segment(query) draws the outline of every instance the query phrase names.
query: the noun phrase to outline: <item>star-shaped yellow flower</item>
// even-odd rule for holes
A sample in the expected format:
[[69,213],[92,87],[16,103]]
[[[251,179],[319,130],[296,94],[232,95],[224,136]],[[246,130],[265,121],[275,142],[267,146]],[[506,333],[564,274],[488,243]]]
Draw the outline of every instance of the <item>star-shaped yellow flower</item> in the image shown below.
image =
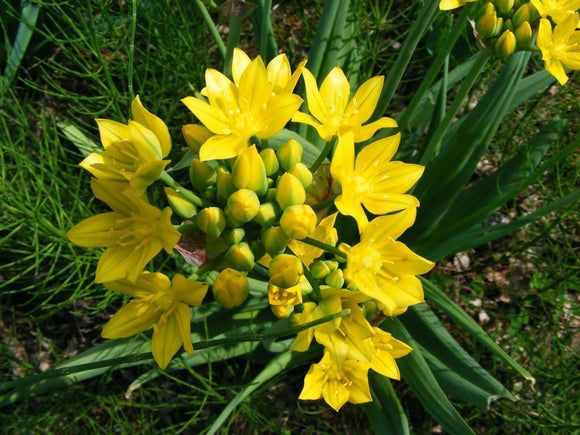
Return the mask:
[[538,48],[540,48],[545,65],[546,70],[556,78],[562,86],[569,80],[564,68],[565,67],[575,70],[580,69],[580,31],[575,31],[579,23],[579,14],[577,13],[569,16],[556,25],[553,31],[550,23],[546,18],[541,19],[536,43]]
[[396,121],[390,118],[384,117],[363,126],[373,114],[379,99],[384,80],[383,76],[373,77],[362,84],[351,99],[350,94],[350,86],[344,72],[338,67],[334,67],[322,83],[319,90],[315,79],[311,72],[305,68],[303,72],[306,88],[308,107],[311,115],[299,112],[292,117],[292,121],[311,125],[317,130],[320,137],[327,141],[339,134],[343,134],[349,131],[353,133],[354,141],[357,143],[365,141],[372,137],[378,129],[397,127]]
[[404,193],[412,187],[422,175],[424,167],[419,165],[405,163],[391,160],[398,147],[400,139],[400,134],[381,139],[363,148],[357,156],[355,161],[353,136],[351,132],[340,136],[337,148],[331,163],[331,172],[333,179],[341,183],[342,193],[335,200],[336,207],[342,214],[352,216],[356,219],[360,232],[367,225],[368,219],[362,206],[374,214],[380,215],[404,209],[410,207],[417,207],[420,203],[414,196]]
[[170,220],[172,212],[168,206],[163,211],[140,199],[134,191],[122,183],[92,179],[91,185],[94,195],[111,207],[112,211],[93,216],[79,223],[67,232],[67,236],[73,243],[87,248],[102,247],[107,248],[100,257],[97,267],[95,281],[99,283],[123,279],[134,282],[146,265],[162,248],[171,254],[181,235],[173,226]]
[[291,93],[298,77],[289,75],[289,67],[283,58],[278,57],[269,64],[267,69],[259,56],[248,64],[249,58],[239,50],[235,50],[232,69],[234,82],[230,81],[225,75],[213,69],[206,70],[206,87],[202,92],[207,96],[209,103],[193,97],[186,97],[182,101],[209,130],[214,133],[201,147],[199,154],[202,161],[235,157],[248,146],[249,139],[253,136],[265,139],[272,137],[282,129],[301,105],[303,99]]
[[104,284],[108,289],[128,295],[134,298],[114,315],[105,326],[102,332],[104,338],[112,339],[129,337],[141,332],[153,325],[154,329],[152,339],[152,351],[155,361],[164,370],[183,343],[185,351],[190,355],[194,353],[191,338],[191,323],[189,306],[200,306],[208,290],[208,284],[187,279],[182,275],[175,275],[171,282],[167,276],[161,273],[145,273],[140,274],[135,283],[125,280],[109,282]]
[[338,248],[347,254],[347,266],[343,275],[350,286],[355,288],[380,304],[383,311],[386,315],[391,316],[399,314],[409,306],[423,301],[424,297],[421,282],[415,275],[425,274],[432,269],[434,263],[414,253],[404,244],[395,240],[414,223],[416,212],[416,208],[410,208],[398,213],[376,218],[365,227],[361,234],[360,243],[351,247],[343,243]]
[[531,0],[532,5],[536,8],[540,16],[543,18],[551,17],[555,23],[559,23],[571,15],[575,14],[578,9],[580,9],[580,0]]
[[441,0],[439,6],[440,10],[450,10],[458,8],[463,6],[467,3],[476,1],[478,0]]

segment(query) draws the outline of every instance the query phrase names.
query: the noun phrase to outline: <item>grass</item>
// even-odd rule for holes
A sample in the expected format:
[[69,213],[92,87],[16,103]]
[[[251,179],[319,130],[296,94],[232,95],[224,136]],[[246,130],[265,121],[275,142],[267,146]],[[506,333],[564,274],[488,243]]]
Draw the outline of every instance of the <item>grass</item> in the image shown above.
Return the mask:
[[[97,254],[72,246],[62,235],[75,223],[103,209],[90,195],[87,176],[77,165],[83,156],[64,136],[57,123],[70,120],[91,138],[98,137],[94,117],[127,120],[130,98],[139,93],[145,105],[168,120],[177,151],[183,145],[178,126],[193,120],[178,100],[201,88],[205,67],[222,64],[218,52],[192,1],[140,2],[133,22],[131,2],[96,1],[81,9],[66,2],[43,1],[36,35],[32,40],[17,80],[0,101],[0,169],[1,173],[0,272],[1,382],[16,379],[54,365],[99,342],[100,328],[120,304],[119,298],[92,282]],[[580,429],[578,411],[579,315],[578,210],[571,209],[552,215],[501,241],[469,251],[470,267],[456,267],[452,259],[441,262],[433,276],[460,305],[483,324],[487,332],[538,379],[535,390],[484,351],[452,323],[445,324],[473,356],[519,398],[516,402],[501,401],[492,404],[490,412],[463,405],[459,409],[478,433],[502,427],[508,432],[571,433]],[[131,432],[190,433],[205,430],[239,390],[259,373],[260,362],[238,359],[157,377],[126,396],[128,386],[153,366],[141,366],[113,372],[61,391],[23,401],[17,406],[0,410],[0,424],[8,433],[124,433]],[[338,415],[323,404],[297,401],[306,367],[300,367],[262,387],[238,408],[226,424],[232,432],[317,433],[370,433],[362,410],[349,404]],[[538,129],[537,120],[557,115],[570,121],[553,153],[570,142],[580,125],[577,76],[570,85],[531,101],[505,121],[485,159],[493,169]],[[394,59],[393,44],[401,40],[418,4],[353,0],[358,24],[366,36],[358,41],[361,54],[360,79],[387,72]],[[496,219],[512,219],[578,187],[578,156],[574,154],[497,214]],[[298,1],[282,2],[274,15],[278,41],[284,40],[291,59],[305,58],[323,3],[314,1],[307,9]],[[403,382],[395,384],[415,433],[428,433],[436,426]],[[397,107],[407,101],[434,48],[422,45],[393,105]],[[7,21],[16,19],[18,11],[6,3]],[[7,32],[15,27],[12,20],[3,28]],[[432,32],[446,24],[441,17]]]

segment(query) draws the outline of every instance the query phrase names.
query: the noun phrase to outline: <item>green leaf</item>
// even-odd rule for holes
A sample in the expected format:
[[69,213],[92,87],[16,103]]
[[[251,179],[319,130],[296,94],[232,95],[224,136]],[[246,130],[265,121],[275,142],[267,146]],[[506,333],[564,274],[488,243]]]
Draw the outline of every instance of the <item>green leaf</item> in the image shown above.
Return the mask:
[[426,279],[420,276],[427,299],[440,310],[449,316],[491,351],[497,357],[514,369],[527,380],[531,381],[532,387],[535,383],[535,378],[526,370],[514,360],[489,337],[485,332],[465,311],[449,298],[435,285]]
[[471,429],[448,400],[424,358],[418,345],[400,321],[394,318],[384,320],[380,328],[392,333],[398,339],[404,342],[413,348],[412,352],[406,356],[397,360],[403,377],[429,414],[450,434],[474,434]]
[[83,156],[87,156],[93,152],[102,152],[103,148],[96,142],[91,139],[81,130],[76,126],[68,121],[64,121],[57,124],[67,139],[75,145],[79,150]]
[[389,379],[370,370],[368,374],[370,388],[373,401],[368,403],[364,403],[360,405],[367,415],[370,423],[375,434],[380,435],[410,435],[408,421]]
[[514,400],[512,396],[504,386],[494,378],[473,359],[455,340],[447,331],[427,304],[423,303],[411,307],[399,318],[413,338],[420,346],[423,354],[439,383],[447,394],[451,395],[460,400],[485,408],[493,401],[502,397]]

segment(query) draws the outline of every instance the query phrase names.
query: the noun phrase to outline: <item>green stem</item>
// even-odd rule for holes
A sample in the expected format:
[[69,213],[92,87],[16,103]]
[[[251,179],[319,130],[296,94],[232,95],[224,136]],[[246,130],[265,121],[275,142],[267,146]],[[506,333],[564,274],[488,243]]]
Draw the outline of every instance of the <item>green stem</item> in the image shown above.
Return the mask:
[[338,195],[332,195],[331,197],[317,204],[315,204],[311,206],[314,211],[318,211],[330,206],[334,203],[334,201],[337,196]]
[[454,46],[457,40],[462,33],[467,23],[470,7],[464,7],[456,21],[443,45],[443,49],[439,51],[432,63],[429,70],[423,79],[418,89],[414,94],[410,102],[397,120],[401,130],[407,127],[410,118],[437,76],[446,59]]
[[310,245],[313,246],[317,247],[324,250],[325,251],[340,257],[345,258],[346,258],[346,254],[335,247],[331,245],[329,245],[318,240],[308,237],[307,238],[300,240],[300,241]]
[[208,205],[205,201],[200,198],[191,191],[185,188],[175,181],[168,173],[164,171],[161,175],[159,179],[163,182],[168,186],[174,189],[188,201],[195,205],[199,207],[204,207]]
[[195,223],[190,223],[192,224],[185,224],[176,226],[177,231],[178,231],[182,234],[186,234],[194,232],[199,232],[200,230],[199,226]]
[[320,287],[317,281],[313,276],[308,268],[304,263],[304,275],[306,279],[307,279],[311,286],[316,300],[318,301],[322,301],[322,299]]
[[132,0],[131,36],[129,48],[128,76],[128,86],[129,94],[132,101],[134,97],[133,76],[134,52],[135,50],[135,40],[137,21],[137,0]]
[[199,267],[195,273],[189,277],[192,278],[198,279],[224,261],[226,254],[227,250],[226,250],[216,256],[216,257]]
[[338,139],[338,136],[335,136],[329,141],[327,143],[316,160],[310,168],[310,171],[314,174],[319,167],[327,156],[332,150]]
[[232,64],[233,50],[239,43],[240,34],[241,30],[241,18],[232,17],[230,20],[230,25],[225,54],[224,61],[224,68],[223,68],[225,76],[231,77],[232,68]]
[[467,94],[473,86],[476,80],[486,63],[489,57],[487,54],[482,52],[478,57],[467,75],[460,89],[444,118],[438,126],[431,138],[425,147],[424,152],[420,160],[420,164],[424,164],[434,158],[439,153],[441,141],[449,126],[459,110],[464,101]]
[[261,29],[260,40],[259,52],[264,62],[266,63],[268,59],[268,45],[270,24],[271,16],[272,0],[264,0],[263,4]]
[[210,15],[205,6],[201,0],[194,0],[203,17],[205,22],[217,45],[219,50],[222,57],[226,58],[226,47]]

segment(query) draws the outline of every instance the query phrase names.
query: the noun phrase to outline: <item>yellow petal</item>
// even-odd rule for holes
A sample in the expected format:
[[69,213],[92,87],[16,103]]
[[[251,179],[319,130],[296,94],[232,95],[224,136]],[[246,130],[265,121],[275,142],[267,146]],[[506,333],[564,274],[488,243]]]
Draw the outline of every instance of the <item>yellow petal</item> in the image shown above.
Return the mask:
[[181,100],[196,117],[212,132],[216,134],[220,134],[227,130],[229,131],[229,120],[223,113],[205,102],[193,97],[187,97]]
[[365,212],[360,203],[360,198],[356,198],[346,197],[345,195],[341,195],[335,199],[335,205],[342,215],[352,216],[356,220],[358,225],[359,231],[363,231],[366,227],[368,223],[368,219]]
[[180,274],[178,274],[173,277],[171,290],[179,299],[179,300],[184,302],[191,306],[201,306],[203,300],[208,290],[208,283],[190,280]]
[[161,160],[162,156],[162,149],[158,138],[153,132],[137,122],[129,121],[129,128],[132,142],[137,150],[140,156],[146,161]]
[[234,113],[240,109],[238,105],[238,89],[225,75],[218,71],[213,69],[207,69],[205,75],[208,98],[211,105],[219,110],[223,113],[227,113],[231,111]]
[[299,400],[316,400],[320,398],[322,394],[322,390],[325,383],[326,383],[327,377],[324,371],[320,369],[319,364],[312,364],[309,369],[305,377],[304,382],[304,386],[299,396]]
[[361,198],[361,201],[367,210],[376,215],[380,215],[409,208],[414,208],[419,206],[419,202],[416,197],[408,194],[390,193],[392,194],[372,193]]
[[340,183],[351,175],[355,166],[354,149],[353,134],[349,132],[340,136],[332,160],[330,168],[332,177]]
[[191,335],[191,315],[190,308],[184,303],[178,303],[171,315],[175,317],[175,321],[178,327],[179,333],[185,350],[187,354],[192,355],[194,354]]
[[139,275],[146,265],[162,248],[161,242],[157,239],[153,239],[150,243],[146,244],[140,248],[130,247],[121,247],[117,246],[109,247],[101,256],[98,263],[96,273],[95,282],[100,283],[122,279],[127,279],[132,282],[136,281]]
[[248,145],[247,139],[245,137],[232,135],[216,135],[209,138],[202,146],[200,150],[200,160],[203,161],[232,158],[240,154]]
[[312,74],[308,69],[304,68],[303,72],[303,76],[305,83],[309,112],[316,118],[323,123],[328,118],[329,108],[328,106],[321,96],[317,85],[316,80]]
[[[397,132],[397,134],[378,140],[364,147],[357,155],[355,168],[356,172],[361,173],[370,168],[379,167],[379,170],[385,162],[389,162],[396,152],[399,146],[401,134]],[[380,163],[375,164],[376,160]]]
[[350,115],[350,121],[357,124],[361,124],[367,121],[372,115],[378,102],[384,82],[384,76],[378,76],[370,79],[363,83],[356,92],[345,111],[346,114]]
[[335,133],[328,130],[328,129],[318,122],[311,115],[300,112],[296,112],[292,117],[292,121],[297,123],[301,123],[313,126],[315,128],[322,139],[328,141],[331,139],[334,134]]
[[117,212],[107,212],[89,218],[82,221],[69,230],[66,235],[71,242],[77,245],[89,248],[102,247],[106,247],[115,242],[115,230],[116,222],[125,216]]
[[272,86],[272,93],[275,95],[285,92],[286,87],[291,77],[291,71],[289,62],[285,54],[280,54],[270,61],[267,67],[268,81]]
[[349,400],[350,393],[346,386],[341,382],[337,379],[330,379],[324,386],[322,390],[322,395],[327,404],[333,408],[337,413],[343,405]]
[[578,25],[579,19],[579,14],[576,13],[568,16],[568,17],[556,25],[553,31],[553,40],[555,44],[566,44],[569,38],[573,33]]
[[169,315],[164,318],[162,317],[159,322],[154,325],[154,330],[151,343],[153,357],[161,369],[165,369],[182,344],[182,338],[179,330],[179,326],[174,315]]
[[371,138],[379,129],[386,128],[395,128],[398,126],[395,120],[387,117],[383,117],[378,120],[368,124],[359,128],[353,128],[354,135],[354,139],[355,143],[363,142]]
[[153,273],[143,272],[134,283],[127,280],[122,280],[107,282],[103,284],[109,290],[128,295],[134,298],[144,298],[158,292],[164,291],[169,289],[171,284],[169,279],[166,275],[157,272]]
[[166,124],[158,117],[147,110],[142,104],[138,96],[136,96],[132,102],[131,109],[134,120],[153,132],[159,140],[162,152],[162,158],[169,154],[171,147],[171,138]]
[[181,233],[174,228],[171,222],[172,209],[169,207],[167,207],[162,210],[157,222],[158,230],[156,236],[158,237],[162,244],[163,249],[169,254],[173,253],[173,250],[175,246],[179,241],[181,237]]
[[392,215],[377,217],[365,227],[364,231],[361,234],[361,242],[369,240],[376,240],[376,241],[392,239],[395,240],[401,236],[406,230],[412,226],[415,221],[416,215],[416,208],[410,208]]
[[346,77],[340,67],[334,67],[322,82],[320,89],[320,95],[326,106],[330,108],[334,114],[343,114],[350,99],[350,86]]
[[146,189],[158,179],[159,179],[165,168],[170,162],[169,160],[159,160],[148,162],[140,166],[131,179],[130,184],[137,194],[140,195],[144,193]]
[[112,339],[129,337],[139,333],[145,330],[151,326],[159,315],[159,311],[156,306],[136,300],[132,300],[115,314],[104,327],[101,334],[103,338]]
[[283,94],[273,97],[269,102],[260,122],[262,128],[254,134],[261,138],[268,138],[272,137],[280,132],[298,110],[303,101],[299,96],[292,94]]
[[264,109],[264,107],[270,98],[270,90],[268,84],[268,77],[266,69],[260,56],[257,56],[245,70],[240,79],[239,90],[239,104],[242,112],[250,112],[255,115],[261,113]]
[[95,197],[104,202],[113,210],[121,212],[126,215],[129,215],[135,208],[136,196],[129,193],[129,197],[123,193],[129,189],[127,183],[123,183],[115,181],[103,180],[98,180],[92,177],[91,182],[91,188]]
[[128,126],[124,124],[114,121],[106,119],[96,119],[99,130],[101,142],[105,150],[111,143],[126,140],[130,140],[130,136]]
[[549,47],[552,41],[552,28],[550,22],[544,18],[540,20],[538,33],[537,38],[537,46],[541,48],[544,47]]
[[554,60],[550,60],[545,62],[545,69],[552,75],[556,78],[561,85],[565,85],[569,79],[562,64],[562,62]]
[[239,87],[240,83],[240,78],[245,70],[250,64],[251,60],[247,54],[242,50],[236,47],[233,52],[232,63],[232,75],[235,85]]

